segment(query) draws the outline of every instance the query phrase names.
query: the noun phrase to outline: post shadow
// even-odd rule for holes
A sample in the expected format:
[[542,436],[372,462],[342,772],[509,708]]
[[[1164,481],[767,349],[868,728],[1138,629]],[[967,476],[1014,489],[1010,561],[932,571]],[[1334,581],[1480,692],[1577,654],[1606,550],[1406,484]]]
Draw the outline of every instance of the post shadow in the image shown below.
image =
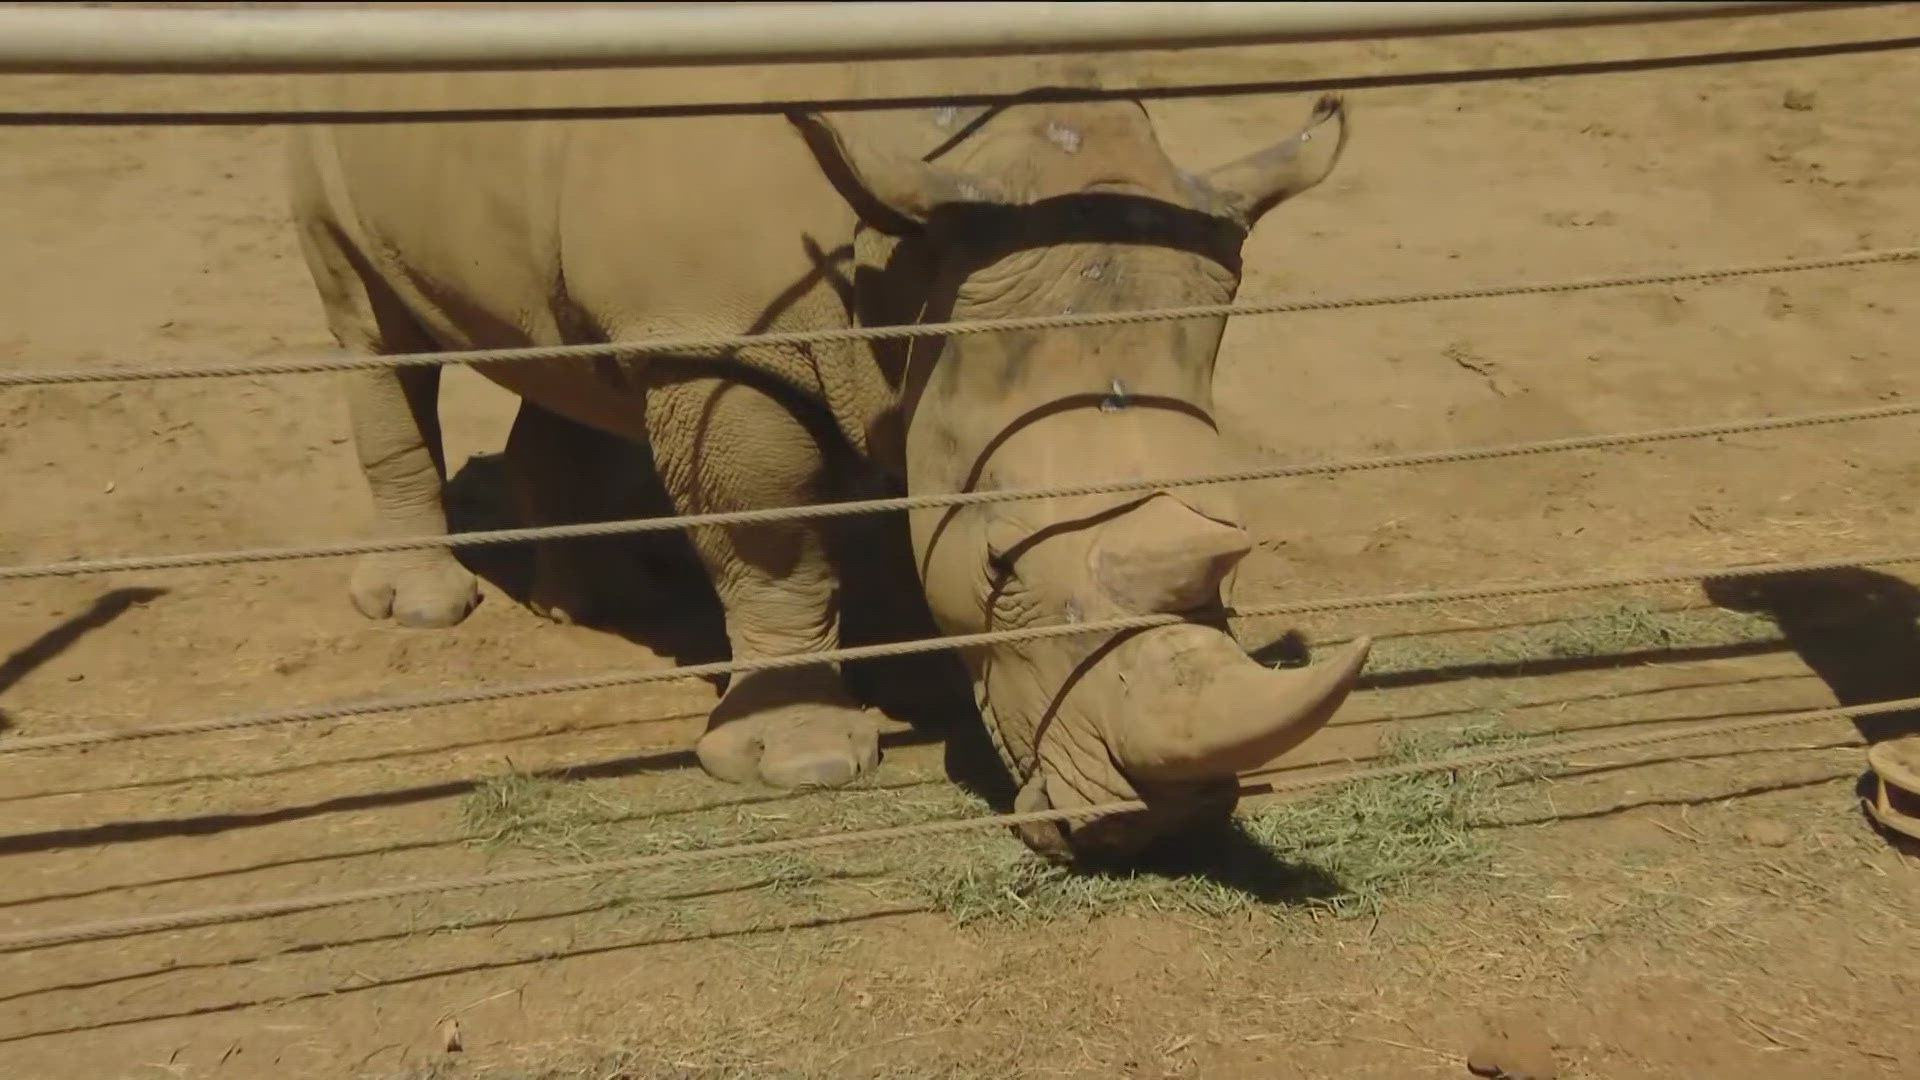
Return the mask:
[[[1865,705],[1920,696],[1920,588],[1894,575],[1858,567],[1738,579],[1711,579],[1702,585],[1709,601],[1728,610],[1761,615],[1777,623],[1789,647],[1825,682],[1841,706]],[[1854,718],[1853,723],[1864,740],[1873,743],[1920,732],[1920,709]]]
[[[64,620],[0,661],[0,694],[12,688],[32,672],[65,652],[90,632],[104,627],[132,608],[163,596],[168,590],[148,587],[131,587],[111,590],[98,596],[88,608]],[[0,709],[0,733],[13,725],[4,709]]]

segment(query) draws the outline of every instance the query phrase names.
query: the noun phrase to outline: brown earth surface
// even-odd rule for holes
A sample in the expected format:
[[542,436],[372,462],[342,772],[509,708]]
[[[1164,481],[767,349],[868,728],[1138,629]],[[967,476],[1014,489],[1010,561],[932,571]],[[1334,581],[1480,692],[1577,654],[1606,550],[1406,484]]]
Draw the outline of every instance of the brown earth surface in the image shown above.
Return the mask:
[[[1863,740],[1913,728],[1899,717],[1564,758],[1532,772],[1478,770],[1355,788],[1252,815],[1244,840],[1132,879],[1043,872],[1001,831],[586,882],[467,892],[5,954],[0,964],[0,1077],[1450,1077],[1481,1071],[1596,1078],[1920,1076],[1920,866],[1868,827],[1856,801]],[[1350,92],[1357,132],[1336,178],[1261,226],[1242,295],[1358,294],[1750,262],[1920,242],[1920,69],[1910,48],[1480,80],[1418,75],[1897,38],[1920,30],[1915,4],[1654,26],[1082,58],[1073,68],[1112,87],[1379,76]],[[711,687],[681,683],[0,758],[0,931],[577,859],[979,813],[947,778],[938,742],[900,724],[868,789],[788,797],[708,781],[688,752]],[[1687,285],[1237,320],[1221,359],[1220,416],[1253,462],[1298,461],[1841,408],[1920,395],[1916,267],[1897,265]],[[1920,441],[1912,419],[1610,451],[1253,485],[1244,493],[1261,545],[1243,576],[1243,602],[1890,550],[1920,544]],[[1364,629],[1383,637],[1375,673],[1330,730],[1286,764],[1409,756],[1582,729],[1631,733],[1671,722],[1920,695],[1920,569],[1904,566],[1802,577],[1761,588],[1669,589],[1351,612],[1298,627],[1316,642]],[[0,740],[712,657],[713,613],[695,600],[660,602],[624,633],[546,625],[502,594],[522,565],[504,552],[487,557],[488,601],[453,632],[409,633],[358,618],[338,560],[10,583],[0,594]],[[0,126],[0,356],[13,367],[231,360],[327,346],[283,206],[278,130],[260,126],[32,126]],[[330,381],[291,376],[0,391],[0,563],[285,544],[357,536],[370,515]],[[631,102],[1011,88],[1041,80],[1049,61],[633,75]],[[244,109],[283,102],[285,82],[267,78],[41,76],[0,79],[7,110]],[[1155,102],[1152,111],[1174,155],[1197,164],[1236,155],[1296,122],[1312,89]],[[451,375],[444,407],[469,525],[498,518],[492,475],[512,404],[476,375]]]

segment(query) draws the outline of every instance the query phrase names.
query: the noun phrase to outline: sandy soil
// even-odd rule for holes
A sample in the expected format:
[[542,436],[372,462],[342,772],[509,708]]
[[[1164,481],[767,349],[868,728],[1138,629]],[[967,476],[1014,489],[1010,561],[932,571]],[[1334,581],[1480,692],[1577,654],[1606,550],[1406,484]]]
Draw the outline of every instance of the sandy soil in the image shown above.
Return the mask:
[[[1862,733],[1839,721],[1721,745],[1676,744],[1644,764],[1604,755],[1559,763],[1552,783],[1508,783],[1479,803],[1460,837],[1485,855],[1464,869],[1408,874],[1378,900],[1332,910],[1291,895],[1173,903],[1092,889],[1085,904],[964,919],[954,891],[916,887],[939,852],[902,846],[848,854],[824,880],[756,866],[604,887],[583,883],[357,907],[13,954],[0,970],[0,1076],[1456,1076],[1489,1027],[1556,1057],[1563,1077],[1892,1076],[1920,1074],[1920,867],[1868,830],[1853,804]],[[1495,80],[1415,79],[1422,73],[1894,38],[1920,27],[1914,5],[1654,27],[1075,60],[1111,86],[1380,76],[1352,93],[1357,135],[1336,179],[1265,223],[1252,244],[1245,296],[1359,293],[1743,262],[1914,243],[1920,235],[1920,68],[1906,50]],[[554,774],[535,802],[645,818],[647,844],[688,844],[888,821],[949,808],[939,746],[901,729],[874,791],[781,800],[708,782],[686,752],[711,688],[668,685],[0,759],[0,930],[461,873],[641,843],[590,830],[490,828],[523,791],[501,775]],[[1291,461],[1852,406],[1920,394],[1914,268],[1895,266],[1650,289],[1239,320],[1221,360],[1221,417],[1253,461]],[[1249,601],[1903,548],[1920,535],[1920,441],[1910,420],[1834,429],[1250,487],[1246,494],[1262,544],[1247,571]],[[1679,590],[1354,613],[1301,626],[1315,640],[1363,628],[1388,636],[1389,663],[1302,761],[1372,755],[1384,737],[1494,719],[1515,733],[1602,729],[1920,694],[1920,572],[1908,567],[1805,578],[1767,590]],[[346,603],[341,562],[17,583],[0,598],[0,709],[13,735],[134,726],[303,703],[674,662],[646,647],[669,623],[710,654],[712,613],[689,601],[623,633],[543,625],[499,589],[456,631],[417,634],[363,622]],[[284,213],[275,128],[19,125],[0,126],[0,362],[19,367],[283,356],[327,343]],[[282,544],[356,535],[369,513],[329,381],[297,377],[13,390],[0,395],[0,562]],[[15,77],[4,82],[8,110],[271,107],[287,88],[273,79]],[[1168,147],[1196,164],[1235,155],[1295,122],[1306,90],[1155,103]],[[481,522],[512,404],[470,372],[454,373],[444,405],[473,520]],[[1622,615],[1712,601],[1774,618],[1758,640],[1703,642]],[[905,64],[859,74],[862,92],[1017,87],[1045,63],[980,61],[943,87]],[[681,75],[635,78],[635,100],[712,100],[718,90]],[[817,93],[841,73],[797,68],[764,76],[766,93]],[[997,833],[966,852],[1004,869],[1021,852]],[[484,567],[511,585],[511,557]]]

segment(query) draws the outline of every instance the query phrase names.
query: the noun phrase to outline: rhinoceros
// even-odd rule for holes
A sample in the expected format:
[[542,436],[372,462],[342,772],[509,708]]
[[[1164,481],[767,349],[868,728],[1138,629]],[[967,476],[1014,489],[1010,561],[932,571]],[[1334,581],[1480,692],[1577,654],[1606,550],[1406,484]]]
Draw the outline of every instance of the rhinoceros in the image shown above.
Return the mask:
[[[1226,303],[1239,287],[1242,245],[1256,220],[1327,177],[1347,142],[1346,106],[1322,97],[1301,128],[1268,147],[1203,173],[1175,166],[1138,101],[1035,92],[976,109],[918,109],[905,119],[849,110],[665,118],[344,124],[298,129],[290,145],[295,224],[332,333],[344,349],[379,354],[799,330]],[[1253,660],[1228,632],[1222,594],[1251,545],[1227,488],[1172,482],[1226,467],[1210,389],[1222,317],[871,342],[779,344],[477,367],[522,400],[507,454],[533,525],[562,520],[578,502],[582,430],[648,447],[660,482],[681,514],[806,505],[835,489],[835,471],[859,466],[909,494],[1021,489],[1108,479],[1168,479],[1164,489],[932,508],[909,514],[912,555],[934,623],[952,635],[1161,612],[1179,620],[1145,630],[984,645],[962,653],[980,713],[1025,811],[1144,799],[1145,813],[1022,826],[1028,846],[1055,859],[1124,855],[1233,809],[1240,773],[1272,761],[1324,725],[1352,689],[1369,649],[1363,638],[1309,666],[1274,670]],[[792,788],[841,786],[877,767],[877,727],[830,664],[735,675],[714,707],[696,754],[712,777]],[[688,530],[721,602],[733,656],[744,659],[833,650],[840,641],[839,583],[817,519]],[[437,367],[406,367],[350,376],[351,427],[383,535],[445,534]],[[367,556],[352,572],[350,595],[362,614],[416,628],[458,624],[478,601],[476,580],[446,548]],[[539,550],[533,606],[563,620],[593,598],[595,582],[571,579],[564,545]]]

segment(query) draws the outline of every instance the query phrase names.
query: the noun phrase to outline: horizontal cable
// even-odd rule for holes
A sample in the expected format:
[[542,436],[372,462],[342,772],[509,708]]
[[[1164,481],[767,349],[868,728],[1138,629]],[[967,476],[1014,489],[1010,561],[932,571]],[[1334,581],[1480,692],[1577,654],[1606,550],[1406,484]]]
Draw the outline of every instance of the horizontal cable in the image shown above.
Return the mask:
[[1444,290],[1312,299],[1289,299],[1106,312],[1066,313],[984,320],[727,335],[685,335],[612,342],[379,355],[344,355],[298,360],[261,360],[235,364],[49,369],[0,372],[0,387],[320,373],[441,365],[555,361],[666,354],[689,356],[724,354],[748,347],[790,346],[952,336],[998,332],[1077,328],[1208,318],[1338,310],[1459,300],[1565,293],[1603,289],[1679,283],[1911,261],[1920,258],[1920,246],[1861,251],[1826,257],[1701,269]]
[[[12,952],[61,944],[250,920],[355,904],[388,901],[505,886],[519,886],[752,857],[795,854],[834,847],[885,842],[1049,822],[1082,821],[1146,810],[1146,803],[1136,800],[1071,808],[1028,811],[658,853],[634,857],[434,880],[407,882],[346,891],[197,908],[0,934],[0,952]],[[1841,718],[1856,718],[1920,709],[1920,697],[1893,701],[1697,723],[1661,731],[1547,742],[1542,744],[1429,761],[1344,769],[1296,777],[1270,779],[1241,787],[1241,795],[1252,803],[1339,784],[1548,760],[1570,755],[1612,751],[1702,737],[1734,735]]]
[[[623,670],[572,678],[302,707],[244,716],[220,717],[140,728],[100,730],[0,739],[0,755],[172,736],[268,727],[300,722],[337,720],[403,711],[623,687],[673,680],[851,662],[1092,634],[1124,632],[1189,621],[1181,615],[1156,614],[1023,628],[648,670]],[[1381,607],[1506,598],[1819,572],[1858,567],[1920,562],[1920,550],[1837,559],[1659,571],[1562,580],[1275,603],[1231,609],[1230,618],[1245,619]]]
[[304,108],[267,105],[222,109],[114,107],[68,110],[34,107],[0,110],[0,127],[255,126],[314,124],[468,123],[510,121],[566,121],[729,116],[777,116],[813,111],[833,113],[954,108],[1001,108],[1013,103],[1131,102],[1311,94],[1666,71],[1672,69],[1755,64],[1893,52],[1920,47],[1920,37],[1902,36],[1622,58],[1585,59],[1490,67],[1390,71],[1376,74],[1155,85],[1052,87],[1016,93],[989,91],[769,99],[729,99],[668,102],[554,105],[512,104],[491,105]]
[[1270,467],[1177,478],[1112,480],[1037,488],[944,493],[820,504],[539,527],[478,531],[429,536],[336,541],[310,545],[81,560],[0,567],[0,581],[66,577],[115,572],[164,570],[509,543],[616,536],[703,527],[746,525],[949,507],[1373,471],[1436,464],[1461,463],[1840,424],[1920,415],[1920,403],[1906,403],[1779,417],[1728,421],[1671,428]]

